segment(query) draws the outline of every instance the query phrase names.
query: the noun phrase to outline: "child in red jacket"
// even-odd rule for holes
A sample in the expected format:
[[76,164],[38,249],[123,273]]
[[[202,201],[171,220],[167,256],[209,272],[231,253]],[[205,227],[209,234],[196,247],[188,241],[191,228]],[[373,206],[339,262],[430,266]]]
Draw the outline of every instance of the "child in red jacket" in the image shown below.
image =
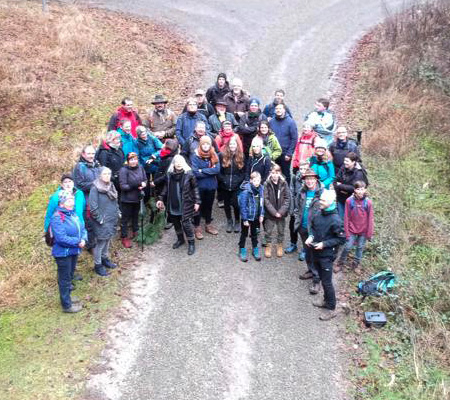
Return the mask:
[[360,264],[366,241],[372,239],[374,230],[374,217],[372,201],[367,196],[367,190],[365,182],[361,181],[357,181],[354,185],[354,194],[347,199],[345,205],[344,226],[346,237],[346,243],[337,264],[337,268],[339,271],[346,262],[348,254],[352,248],[356,245],[355,259],[352,265],[356,273],[360,272]]

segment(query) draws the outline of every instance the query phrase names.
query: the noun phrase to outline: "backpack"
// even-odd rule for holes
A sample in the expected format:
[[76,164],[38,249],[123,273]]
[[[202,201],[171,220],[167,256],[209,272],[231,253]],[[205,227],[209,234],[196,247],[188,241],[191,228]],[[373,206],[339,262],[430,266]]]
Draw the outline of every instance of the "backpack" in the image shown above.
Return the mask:
[[371,296],[381,296],[387,293],[393,289],[397,281],[397,279],[394,273],[389,271],[382,271],[373,275],[366,280],[359,282],[357,286],[357,293],[363,295],[364,297]]
[[[353,210],[355,208],[356,204],[354,196],[352,195],[350,198],[350,209]],[[368,212],[368,203],[367,196],[365,196],[363,200],[363,207],[364,211]]]
[[359,163],[363,177],[363,181],[366,183],[367,187],[369,186],[369,182],[368,175],[366,168],[360,163]]
[[54,244],[54,237],[52,231],[51,226],[49,226],[47,231],[45,232],[44,236],[45,242],[47,246],[52,247]]

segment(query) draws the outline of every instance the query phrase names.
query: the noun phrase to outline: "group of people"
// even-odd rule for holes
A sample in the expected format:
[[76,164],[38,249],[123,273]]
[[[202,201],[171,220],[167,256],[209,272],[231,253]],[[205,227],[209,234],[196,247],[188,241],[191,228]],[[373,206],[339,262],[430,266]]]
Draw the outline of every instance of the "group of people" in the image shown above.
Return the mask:
[[[226,213],[226,233],[239,233],[238,256],[243,263],[249,260],[245,239],[250,236],[252,248],[251,255],[258,262],[262,257],[258,241],[261,235],[265,258],[271,258],[274,241],[276,257],[299,251],[298,259],[306,261],[307,270],[300,275],[300,279],[311,279],[310,294],[317,294],[322,283],[324,299],[312,303],[325,311],[319,317],[325,321],[336,316],[336,298],[332,281],[332,272],[339,272],[347,262],[347,257],[352,247],[357,246],[352,268],[358,271],[366,239],[370,240],[373,234],[373,206],[366,193],[368,182],[367,173],[361,162],[358,143],[348,138],[346,127],[339,127],[326,98],[317,99],[314,110],[305,117],[300,135],[290,109],[285,103],[283,89],[276,90],[273,101],[262,108],[260,100],[244,91],[241,79],[234,78],[230,85],[225,74],[220,72],[215,83],[206,91],[199,89],[186,102],[183,112],[178,116],[167,107],[168,101],[163,95],[156,95],[146,118],[142,119],[134,108],[132,100],[126,97],[109,121],[106,137],[97,149],[90,145],[85,146],[72,174],[63,174],[60,187],[50,198],[45,221],[45,230],[53,235],[52,253],[58,267],[58,282],[63,312],[77,312],[82,308],[75,296],[71,296],[74,281],[82,278],[76,271],[77,258],[83,248],[92,250],[95,272],[102,277],[109,275],[108,270],[118,266],[109,259],[109,247],[120,219],[122,245],[128,249],[138,233],[138,218],[141,199],[156,198],[156,206],[167,213],[167,228],[174,228],[177,238],[172,247],[176,249],[187,243],[187,255],[195,254],[195,241],[204,239],[204,234],[217,235],[220,231],[213,224],[212,212],[215,198]],[[285,225],[289,216],[290,243],[284,248]]]

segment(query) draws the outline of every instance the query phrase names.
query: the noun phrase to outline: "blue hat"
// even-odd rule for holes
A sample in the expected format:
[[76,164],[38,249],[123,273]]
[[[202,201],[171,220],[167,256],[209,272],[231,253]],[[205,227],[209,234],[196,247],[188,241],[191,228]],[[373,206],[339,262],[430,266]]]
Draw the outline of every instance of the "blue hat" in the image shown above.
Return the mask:
[[259,107],[261,103],[259,99],[255,97],[251,97],[253,98],[250,98],[250,102],[249,103],[250,105],[256,103],[258,106]]

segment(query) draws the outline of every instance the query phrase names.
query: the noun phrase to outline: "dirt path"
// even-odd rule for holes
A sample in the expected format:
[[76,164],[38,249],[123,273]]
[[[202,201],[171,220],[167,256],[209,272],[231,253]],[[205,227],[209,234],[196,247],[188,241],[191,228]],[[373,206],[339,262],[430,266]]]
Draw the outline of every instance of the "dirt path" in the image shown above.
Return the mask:
[[[109,348],[104,355],[105,372],[93,375],[89,382],[89,392],[97,399],[219,399],[230,400],[321,399],[336,400],[345,398],[342,382],[342,372],[336,344],[339,320],[322,324],[310,303],[306,284],[298,280],[299,264],[294,256],[269,261],[241,263],[237,258],[237,235],[224,233],[222,210],[215,210],[216,222],[222,228],[218,237],[207,237],[198,244],[195,257],[186,257],[186,247],[172,252],[173,231],[165,234],[163,240],[146,252],[146,261],[137,269],[133,303],[125,304],[131,319],[111,327]],[[286,100],[297,120],[310,108],[316,98],[328,92],[334,65],[340,60],[357,37],[383,17],[380,1],[330,0],[321,9],[315,3],[304,0],[261,1],[257,0],[223,2],[212,0],[206,3],[190,0],[181,1],[141,0],[120,2],[108,0],[103,3],[105,7],[133,12],[177,24],[188,37],[205,49],[208,62],[205,66],[204,87],[210,86],[219,71],[243,78],[245,87],[265,102],[269,101],[274,88],[283,87],[288,91]],[[404,2],[393,0],[386,3],[393,6]]]

